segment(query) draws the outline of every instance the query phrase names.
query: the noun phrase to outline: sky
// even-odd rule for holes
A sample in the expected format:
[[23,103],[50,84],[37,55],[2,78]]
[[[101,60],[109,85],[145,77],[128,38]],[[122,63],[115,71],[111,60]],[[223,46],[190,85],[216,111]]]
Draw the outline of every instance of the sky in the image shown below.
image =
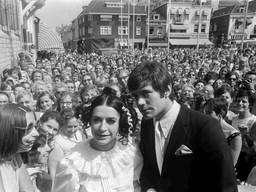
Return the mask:
[[45,4],[46,5],[36,12],[36,16],[40,18],[42,22],[51,28],[54,29],[62,24],[71,24],[72,20],[82,11],[82,6],[87,5],[92,0],[46,0]]

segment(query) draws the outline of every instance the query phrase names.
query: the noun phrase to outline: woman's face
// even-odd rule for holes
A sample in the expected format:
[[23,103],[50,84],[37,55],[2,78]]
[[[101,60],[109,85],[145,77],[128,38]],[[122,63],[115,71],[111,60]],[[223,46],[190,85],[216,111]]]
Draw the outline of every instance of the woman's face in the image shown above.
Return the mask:
[[79,124],[78,120],[74,117],[70,119],[69,119],[66,125],[64,125],[63,130],[63,134],[68,137],[70,138],[74,137],[75,134],[79,128]]
[[42,131],[42,134],[49,135],[49,136],[53,136],[57,135],[58,131],[60,127],[59,128],[59,123],[54,119],[49,119],[45,122],[41,123],[40,130],[41,133]]
[[61,110],[69,108],[72,108],[72,99],[70,95],[67,95],[67,96],[63,98],[60,102],[60,106]]
[[27,112],[26,115],[27,127],[26,132],[22,138],[22,144],[28,148],[31,148],[33,145],[35,141],[39,135],[39,134],[36,128],[35,129],[35,124],[36,122],[34,114],[31,112]]
[[243,97],[238,97],[236,100],[236,104],[238,114],[239,113],[247,112],[249,109],[249,101],[247,96]]
[[110,147],[110,146],[114,146],[115,141],[117,133],[118,133],[119,125],[120,114],[113,108],[105,105],[101,105],[94,108],[91,119],[91,126],[94,144],[97,149],[99,150],[103,150]]
[[39,98],[40,100],[40,106],[43,111],[45,111],[51,109],[52,109],[53,104],[53,100],[48,96],[50,95],[45,95]]

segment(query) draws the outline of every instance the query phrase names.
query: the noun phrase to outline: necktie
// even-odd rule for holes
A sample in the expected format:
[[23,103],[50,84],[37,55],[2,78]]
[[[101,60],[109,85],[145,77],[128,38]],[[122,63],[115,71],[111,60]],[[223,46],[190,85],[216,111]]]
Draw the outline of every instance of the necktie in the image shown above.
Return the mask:
[[163,153],[164,139],[162,135],[162,131],[161,129],[160,122],[158,122],[156,127],[155,134],[155,146],[156,154],[157,162],[160,174],[161,174],[162,167],[163,161]]

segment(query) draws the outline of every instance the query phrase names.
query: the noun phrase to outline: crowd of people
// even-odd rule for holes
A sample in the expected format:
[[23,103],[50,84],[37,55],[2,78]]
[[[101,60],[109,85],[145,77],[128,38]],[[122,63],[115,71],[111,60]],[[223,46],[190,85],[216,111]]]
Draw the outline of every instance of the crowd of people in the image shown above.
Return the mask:
[[111,55],[87,54],[81,55],[75,52],[52,54],[47,58],[39,58],[34,62],[23,53],[19,54],[17,65],[2,72],[0,91],[0,191],[7,192],[46,192],[50,191],[57,192],[93,192],[108,191],[187,192],[192,191],[233,192],[237,191],[237,185],[243,184],[256,186],[256,47],[249,47],[243,50],[226,48],[202,48],[198,50],[187,48],[180,48],[169,50],[161,48],[119,52]]

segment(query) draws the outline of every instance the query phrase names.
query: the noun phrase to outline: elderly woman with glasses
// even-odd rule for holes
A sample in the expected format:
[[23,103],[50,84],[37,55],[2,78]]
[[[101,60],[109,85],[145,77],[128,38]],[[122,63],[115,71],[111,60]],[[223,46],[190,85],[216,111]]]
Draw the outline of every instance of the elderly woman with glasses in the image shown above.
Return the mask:
[[34,143],[34,142],[38,136],[38,132],[35,128],[35,117],[33,113],[27,108],[23,106],[16,104],[7,104],[1,108],[0,113],[0,171],[0,191],[7,192],[21,192],[19,191],[34,192],[33,186],[19,152],[29,151]]

